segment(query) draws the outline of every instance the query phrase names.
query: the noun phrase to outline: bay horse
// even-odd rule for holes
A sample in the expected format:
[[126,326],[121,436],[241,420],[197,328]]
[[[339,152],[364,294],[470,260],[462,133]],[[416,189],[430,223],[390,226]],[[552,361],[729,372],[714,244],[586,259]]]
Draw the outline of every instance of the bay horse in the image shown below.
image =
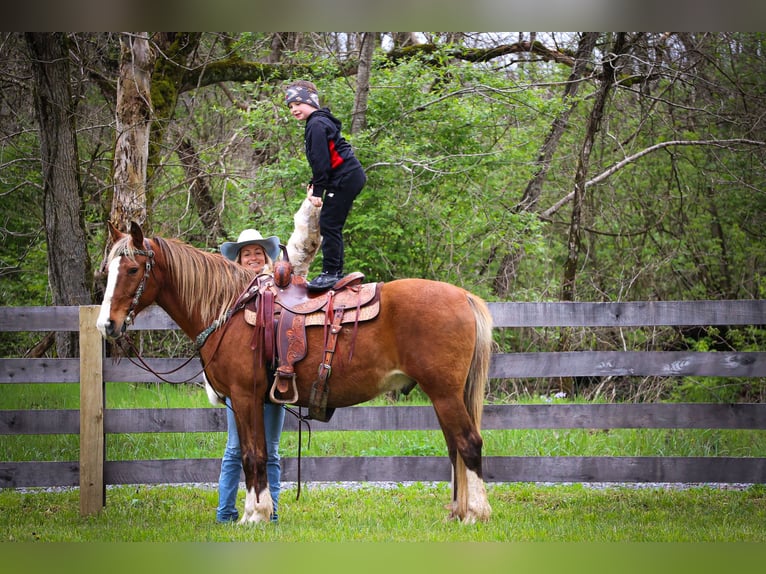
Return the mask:
[[[328,382],[327,408],[345,407],[368,401],[382,393],[419,386],[432,402],[445,439],[453,471],[453,493],[448,518],[468,523],[488,520],[491,512],[482,475],[482,440],[480,428],[492,346],[492,319],[485,301],[465,290],[447,283],[420,279],[401,279],[381,284],[379,316],[351,327],[343,325],[337,340],[339,354]],[[142,229],[134,222],[126,234],[109,225],[113,245],[107,258],[108,278],[97,326],[106,339],[118,339],[141,310],[156,302],[194,342],[203,331],[209,334],[198,350],[205,371],[211,403],[229,396],[238,426],[246,485],[245,509],[240,523],[268,521],[273,509],[267,483],[263,409],[267,386],[266,368],[252,357],[253,327],[243,318],[244,312],[228,312],[253,279],[255,273],[217,254],[204,251],[175,239],[145,238]],[[306,326],[307,355],[295,365],[297,398],[292,404],[305,407],[325,349],[322,326]],[[355,345],[351,360],[345,360],[343,348]]]

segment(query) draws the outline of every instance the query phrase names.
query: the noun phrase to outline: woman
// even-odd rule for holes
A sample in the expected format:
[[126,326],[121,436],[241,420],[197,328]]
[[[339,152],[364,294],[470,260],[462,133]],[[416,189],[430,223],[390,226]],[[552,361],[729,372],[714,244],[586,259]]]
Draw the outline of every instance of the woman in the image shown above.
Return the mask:
[[[226,400],[228,437],[222,461],[219,482],[219,502],[216,513],[217,523],[235,522],[240,517],[236,508],[236,500],[242,467],[240,444],[234,415],[229,397]],[[278,237],[272,236],[264,239],[258,231],[253,229],[246,229],[239,236],[236,242],[224,242],[219,249],[225,257],[259,273],[272,273],[274,260],[278,258],[280,250]],[[284,420],[285,412],[283,405],[268,402],[264,403],[264,421],[267,455],[267,477],[273,504],[272,522],[278,522],[278,500],[280,491],[281,469],[278,448]],[[273,372],[269,372],[266,377],[273,380]]]

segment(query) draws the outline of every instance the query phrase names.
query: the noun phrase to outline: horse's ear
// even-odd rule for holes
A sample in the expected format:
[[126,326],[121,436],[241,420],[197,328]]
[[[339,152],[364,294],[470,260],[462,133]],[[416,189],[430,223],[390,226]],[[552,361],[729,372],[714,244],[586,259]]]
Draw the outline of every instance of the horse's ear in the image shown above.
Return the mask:
[[124,235],[115,225],[111,220],[107,221],[108,229],[110,236],[112,244],[116,242]]
[[141,228],[139,224],[134,221],[131,221],[130,228],[130,234],[132,238],[133,244],[135,247],[140,249],[143,245],[144,240],[144,236]]

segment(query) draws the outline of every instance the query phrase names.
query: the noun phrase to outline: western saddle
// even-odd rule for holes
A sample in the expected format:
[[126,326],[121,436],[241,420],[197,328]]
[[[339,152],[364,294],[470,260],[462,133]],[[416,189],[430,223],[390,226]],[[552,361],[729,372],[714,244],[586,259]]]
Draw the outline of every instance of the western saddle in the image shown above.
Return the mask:
[[349,362],[353,354],[358,323],[376,318],[380,309],[380,283],[363,283],[364,274],[357,272],[346,275],[329,290],[319,293],[308,291],[305,278],[294,275],[286,251],[283,246],[283,258],[274,263],[274,275],[260,274],[240,298],[236,308],[244,308],[245,321],[254,327],[251,345],[259,365],[278,365],[267,395],[272,402],[284,404],[297,402],[298,398],[295,370],[295,364],[305,358],[307,351],[306,326],[324,326],[324,351],[317,378],[312,384],[309,400],[309,418],[327,422],[335,410],[327,407],[328,387],[338,336],[344,324],[354,323],[349,353]]

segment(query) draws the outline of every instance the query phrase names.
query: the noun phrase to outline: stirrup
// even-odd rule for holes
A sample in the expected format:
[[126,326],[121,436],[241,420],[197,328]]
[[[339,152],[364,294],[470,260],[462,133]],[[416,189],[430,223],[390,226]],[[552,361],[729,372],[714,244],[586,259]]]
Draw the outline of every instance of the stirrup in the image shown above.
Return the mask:
[[279,373],[275,373],[274,382],[271,387],[269,398],[274,404],[292,404],[298,401],[298,394],[296,382],[296,376],[293,372],[291,378],[292,396],[288,398],[277,398],[275,394],[277,390],[277,381],[280,377]]

